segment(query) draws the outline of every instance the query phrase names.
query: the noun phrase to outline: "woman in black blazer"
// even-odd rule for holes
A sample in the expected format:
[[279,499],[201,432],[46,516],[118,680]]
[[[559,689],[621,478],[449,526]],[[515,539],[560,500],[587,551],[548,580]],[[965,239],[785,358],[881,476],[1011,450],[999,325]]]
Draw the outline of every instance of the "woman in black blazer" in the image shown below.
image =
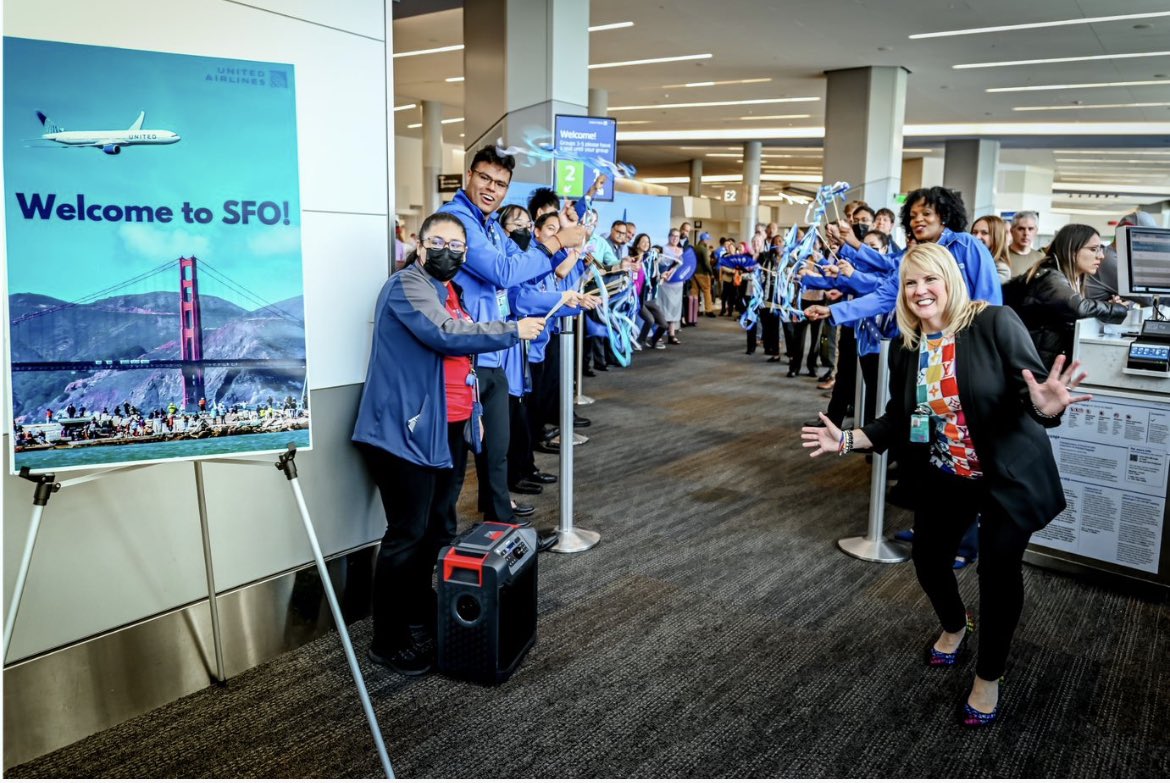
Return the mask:
[[916,501],[913,552],[917,577],[941,621],[943,632],[927,651],[927,663],[933,666],[954,666],[975,624],[963,605],[952,566],[961,537],[977,516],[981,514],[979,571],[981,630],[975,682],[963,709],[962,722],[969,726],[985,725],[997,719],[998,688],[1023,603],[1022,556],[1031,534],[1047,525],[1066,506],[1060,479],[1044,427],[1056,426],[1067,405],[1091,398],[1070,393],[1084,378],[1075,362],[1066,370],[1061,356],[1047,373],[1024,326],[1012,310],[972,300],[954,257],[940,244],[921,244],[908,251],[901,264],[897,317],[903,340],[890,354],[890,400],[883,416],[864,428],[842,432],[821,413],[823,427],[804,427],[801,438],[813,457],[830,452],[842,455],[863,447],[882,452],[895,443],[904,444],[900,464]]

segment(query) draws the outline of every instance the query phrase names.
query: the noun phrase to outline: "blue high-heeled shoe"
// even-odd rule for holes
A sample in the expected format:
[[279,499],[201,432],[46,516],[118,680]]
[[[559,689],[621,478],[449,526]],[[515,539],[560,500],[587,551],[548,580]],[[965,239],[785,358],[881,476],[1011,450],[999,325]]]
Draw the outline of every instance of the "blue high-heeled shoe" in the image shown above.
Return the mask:
[[940,651],[931,644],[928,649],[927,656],[927,665],[933,667],[952,667],[956,665],[961,654],[965,649],[969,638],[975,629],[975,622],[972,614],[968,612],[966,616],[966,632],[958,647],[952,652],[948,653]]
[[998,717],[998,704],[990,713],[985,713],[977,710],[968,703],[964,703],[964,710],[961,721],[964,726],[971,727],[976,727],[989,725],[995,722]]

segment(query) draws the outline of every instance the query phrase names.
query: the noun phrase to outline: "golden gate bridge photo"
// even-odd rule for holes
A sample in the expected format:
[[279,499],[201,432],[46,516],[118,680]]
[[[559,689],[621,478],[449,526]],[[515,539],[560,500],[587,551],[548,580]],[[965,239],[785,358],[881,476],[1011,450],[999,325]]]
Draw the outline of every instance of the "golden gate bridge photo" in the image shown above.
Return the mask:
[[191,255],[169,261],[70,302],[25,292],[10,295],[15,469],[191,457],[213,452],[250,452],[282,447],[290,438],[307,447],[309,423],[303,297],[271,303],[206,260]]

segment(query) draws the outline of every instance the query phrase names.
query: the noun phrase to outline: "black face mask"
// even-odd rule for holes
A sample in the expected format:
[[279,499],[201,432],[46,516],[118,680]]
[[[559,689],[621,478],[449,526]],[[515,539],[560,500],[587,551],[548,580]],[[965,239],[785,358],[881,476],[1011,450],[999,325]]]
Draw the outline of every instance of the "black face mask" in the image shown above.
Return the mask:
[[433,248],[426,248],[426,259],[423,265],[424,269],[433,277],[442,282],[451,281],[463,263],[464,253],[454,253],[448,248],[437,249]]
[[864,239],[865,235],[869,233],[872,228],[871,224],[865,223],[856,223],[851,226],[856,238],[860,241]]
[[529,247],[531,239],[531,233],[528,231],[519,229],[509,233],[509,237],[523,250],[526,251]]

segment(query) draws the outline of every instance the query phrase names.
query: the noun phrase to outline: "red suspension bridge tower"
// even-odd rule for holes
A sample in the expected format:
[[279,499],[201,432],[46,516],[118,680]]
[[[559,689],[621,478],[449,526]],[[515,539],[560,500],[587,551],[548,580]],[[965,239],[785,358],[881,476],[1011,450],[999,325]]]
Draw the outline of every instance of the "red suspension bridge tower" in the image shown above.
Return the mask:
[[198,288],[197,259],[193,257],[181,257],[179,261],[180,277],[180,310],[181,332],[180,337],[182,369],[183,410],[197,409],[199,400],[205,397],[204,371],[202,366],[203,352],[200,308]]

